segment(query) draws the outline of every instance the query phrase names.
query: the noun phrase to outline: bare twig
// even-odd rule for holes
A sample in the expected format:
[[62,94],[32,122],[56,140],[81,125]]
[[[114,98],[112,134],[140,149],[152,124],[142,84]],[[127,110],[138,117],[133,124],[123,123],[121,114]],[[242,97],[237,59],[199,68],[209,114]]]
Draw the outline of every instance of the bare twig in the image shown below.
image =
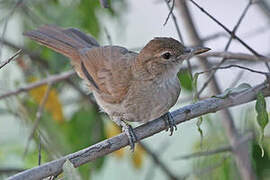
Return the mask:
[[[67,159],[76,167],[96,159],[119,149],[129,144],[127,136],[123,132],[121,134],[93,145],[77,152],[68,155],[64,157],[42,165],[17,174],[7,179],[10,180],[24,180],[22,179],[34,180],[56,175],[61,173],[63,165]],[[176,124],[179,124],[189,120],[203,115],[209,113],[218,111],[222,109],[246,103],[255,100],[258,92],[262,92],[265,97],[270,96],[269,84],[264,83],[238,93],[236,93],[224,99],[214,97],[204,100],[198,102],[184,107],[172,112],[172,115],[174,119]],[[134,129],[134,133],[135,133],[138,141],[151,136],[162,131],[166,129],[166,125],[162,117],[142,125]]]
[[143,143],[141,142],[139,142],[139,143],[148,154],[149,155],[150,155],[153,160],[163,171],[170,179],[171,180],[178,180],[178,179],[170,170],[159,158],[154,152]]
[[[249,0],[248,4],[247,5],[243,11],[241,15],[233,29],[230,37],[228,41],[224,50],[226,52],[227,52],[232,41],[238,28],[240,25],[248,10],[251,6],[252,4],[252,0]],[[212,71],[208,77],[208,78],[205,83],[204,83],[202,87],[198,92],[196,96],[199,97],[199,96],[207,86],[209,84],[213,77],[216,71]],[[216,66],[218,67],[222,65],[222,64],[228,59],[223,57],[223,58],[219,64]]]
[[224,25],[210,14],[200,6],[194,1],[192,0],[188,0],[191,2],[197,7],[204,13],[214,21],[220,26],[235,39],[237,40],[245,47],[251,52],[255,55],[259,57],[261,56],[263,55],[261,55],[247,44],[240,38],[236,35]]
[[0,65],[0,70],[2,68],[13,60],[15,60],[17,57],[22,51],[21,49],[18,51],[12,56],[6,60],[2,63]]
[[[1,35],[1,39],[4,39],[4,37],[6,33],[8,22],[14,13],[16,9],[24,3],[24,0],[20,0],[16,2],[14,6],[6,16],[4,17],[4,21],[3,30]],[[1,41],[0,43],[0,55],[1,57],[3,44]]]
[[197,152],[187,155],[174,158],[176,159],[174,160],[185,159],[195,158],[197,157],[208,156],[217,154],[225,152],[231,151],[236,148],[243,143],[244,143],[252,139],[253,139],[253,135],[252,133],[248,133],[248,134],[242,137],[239,141],[236,147],[226,146],[217,148],[217,149],[207,151]]
[[[268,57],[259,57],[252,55],[251,55],[244,53],[237,53],[222,51],[224,52],[210,52],[203,54],[199,55],[199,57],[221,57],[227,59],[234,59],[239,60],[252,61],[256,62],[260,61],[265,62],[270,62],[270,58]],[[218,64],[214,66],[217,66],[221,63]]]
[[[172,6],[171,8],[168,0],[165,0],[165,2],[169,10],[169,13],[167,18],[164,24],[165,26],[170,16],[170,13],[173,19],[174,25],[176,29],[180,42],[184,44],[184,41],[182,37],[178,23],[174,14],[173,11],[175,4],[175,0],[173,0]],[[189,59],[187,59],[186,62],[187,62],[188,70],[189,74],[192,79],[193,75],[192,77],[192,71],[191,64]]]
[[[156,156],[161,157],[162,154],[165,153],[165,152],[169,146],[169,142],[168,144],[169,141],[165,141],[163,142],[162,142],[157,151],[155,154]],[[154,176],[155,162],[154,165],[150,165],[147,173],[146,174],[145,178],[143,179],[148,180],[154,179]]]
[[202,39],[203,43],[204,42],[216,39],[220,37],[227,37],[227,34],[222,32],[218,32],[216,33],[215,33],[211,35],[207,36],[203,38]]
[[41,86],[45,84],[53,83],[61,81],[71,77],[72,75],[77,74],[72,70],[56,75],[52,75],[47,78],[40,81],[29,84],[23,87],[17,89],[13,91],[8,92],[1,95],[0,94],[0,99],[6,98],[11,96],[16,95],[22,92],[26,92],[34,88]]
[[36,118],[34,122],[34,124],[30,132],[31,132],[27,140],[27,141],[24,153],[24,157],[25,157],[28,151],[28,148],[30,143],[34,136],[35,132],[38,127],[39,123],[43,113],[43,110],[48,99],[52,84],[50,83],[49,83],[45,93],[41,101],[36,114]]
[[[175,27],[180,41],[183,43],[183,39],[181,33],[178,23],[174,14],[173,11],[175,0],[173,2],[173,4],[171,8],[170,5],[168,1],[166,0],[164,0],[167,5],[168,8],[171,13],[168,13],[172,15],[170,16],[172,16]],[[169,15],[168,16],[169,18]]]
[[[175,0],[172,1],[172,6],[171,7],[167,6],[169,7],[169,12],[165,21],[163,25],[164,27],[166,25],[170,16],[173,12],[174,7],[175,3]],[[165,0],[167,4],[169,4],[168,0]]]
[[225,66],[220,67],[222,66],[218,67],[214,67],[204,71],[200,72],[198,72],[198,74],[202,74],[208,72],[214,71],[220,69],[224,69],[233,68],[233,67],[242,69],[255,73],[262,74],[266,76],[269,76],[270,74],[270,73],[266,72],[259,71],[248,68],[243,66],[238,65],[234,65],[235,64],[231,65]]
[[197,152],[187,155],[181,156],[174,159],[178,160],[181,159],[181,160],[193,158],[204,156],[208,156],[218,154],[225,152],[231,151],[232,150],[231,146],[224,146],[226,147],[221,147],[216,149],[207,151]]

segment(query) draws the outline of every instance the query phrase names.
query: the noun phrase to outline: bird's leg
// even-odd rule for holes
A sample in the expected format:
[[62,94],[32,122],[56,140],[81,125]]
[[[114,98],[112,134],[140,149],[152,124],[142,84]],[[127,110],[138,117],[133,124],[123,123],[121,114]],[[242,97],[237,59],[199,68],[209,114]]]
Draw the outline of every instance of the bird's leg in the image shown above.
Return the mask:
[[163,120],[164,118],[166,129],[167,132],[169,128],[170,131],[170,137],[173,133],[173,132],[177,130],[177,127],[175,123],[174,118],[172,116],[170,112],[167,113],[162,116]]
[[133,129],[131,125],[130,125],[126,122],[120,118],[116,117],[118,118],[113,118],[113,120],[116,124],[122,128],[122,132],[124,132],[127,136],[129,141],[130,147],[130,148],[132,151],[132,152],[134,151],[135,143],[137,140],[136,136]]

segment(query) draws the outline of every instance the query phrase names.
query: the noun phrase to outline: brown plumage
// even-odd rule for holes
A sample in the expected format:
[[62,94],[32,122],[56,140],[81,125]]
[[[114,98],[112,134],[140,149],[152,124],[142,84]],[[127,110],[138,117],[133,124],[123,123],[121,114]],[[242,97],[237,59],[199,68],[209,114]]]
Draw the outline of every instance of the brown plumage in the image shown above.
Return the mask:
[[[189,56],[205,52],[210,48],[186,48],[179,42],[172,38],[159,37],[152,40],[143,48],[139,54],[128,50],[126,48],[117,46],[100,46],[94,38],[85,34],[74,28],[64,29],[55,26],[47,25],[36,30],[28,32],[24,34],[34,40],[70,58],[71,62],[79,76],[87,82],[99,105],[110,117],[116,123],[121,126],[129,138],[132,149],[136,138],[132,131],[131,127],[124,122],[127,121],[133,121],[146,122],[154,119],[166,114],[169,110],[176,102],[181,90],[177,74],[181,66],[182,61]],[[174,125],[170,116],[167,116],[169,121],[170,130],[173,131]]]

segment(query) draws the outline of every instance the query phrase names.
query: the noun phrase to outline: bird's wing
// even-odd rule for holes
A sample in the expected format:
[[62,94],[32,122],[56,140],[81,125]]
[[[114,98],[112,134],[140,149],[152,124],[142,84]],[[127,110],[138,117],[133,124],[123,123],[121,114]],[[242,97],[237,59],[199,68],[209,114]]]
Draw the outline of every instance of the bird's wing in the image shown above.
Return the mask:
[[102,96],[105,101],[112,103],[120,103],[123,99],[127,93],[132,80],[131,66],[137,55],[137,53],[129,51],[123,47],[113,46],[103,46],[105,47],[87,48],[81,49],[79,53],[81,58],[80,64],[74,64],[76,70],[81,78],[85,79],[88,83],[91,89],[97,92]]

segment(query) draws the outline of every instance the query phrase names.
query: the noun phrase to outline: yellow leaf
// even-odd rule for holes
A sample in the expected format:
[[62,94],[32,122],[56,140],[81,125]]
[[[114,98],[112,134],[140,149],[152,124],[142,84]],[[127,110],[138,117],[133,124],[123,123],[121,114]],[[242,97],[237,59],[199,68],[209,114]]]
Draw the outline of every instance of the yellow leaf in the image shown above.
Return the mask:
[[[110,138],[121,133],[121,130],[119,126],[118,126],[114,123],[110,121],[111,122],[106,123],[106,127],[105,131],[107,138]],[[124,149],[122,148],[118,150],[113,153],[116,157],[121,158],[123,157],[124,153]]]
[[132,158],[132,162],[133,164],[136,169],[140,169],[142,167],[143,161],[145,155],[145,151],[141,145],[140,144],[136,144],[134,154],[133,152]]
[[[52,87],[49,93],[48,98],[45,105],[45,110],[51,114],[54,120],[55,120],[60,123],[64,121],[63,111],[62,110],[62,106],[58,97],[58,95],[57,91],[53,88]],[[48,85],[43,85],[29,91],[31,97],[39,104],[40,104],[45,94],[48,87]],[[32,82],[34,82],[38,80],[36,77],[32,77],[27,81]]]

